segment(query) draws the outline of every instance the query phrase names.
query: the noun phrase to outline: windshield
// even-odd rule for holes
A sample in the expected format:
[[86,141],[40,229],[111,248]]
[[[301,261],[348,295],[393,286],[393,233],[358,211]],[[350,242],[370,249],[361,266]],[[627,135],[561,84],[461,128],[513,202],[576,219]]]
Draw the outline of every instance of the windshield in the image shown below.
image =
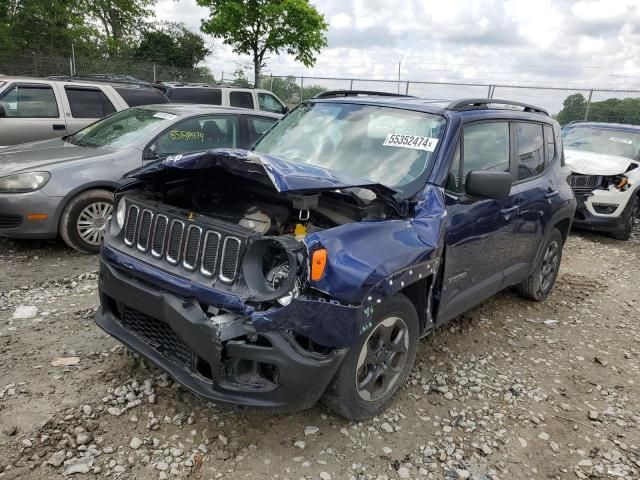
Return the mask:
[[318,166],[342,172],[402,191],[406,191],[406,186],[430,169],[433,162],[434,152],[445,126],[444,118],[436,115],[393,108],[345,103],[311,103],[299,106],[272,128],[254,147],[256,152],[272,155],[288,161]]
[[640,157],[640,133],[633,132],[622,130],[616,130],[608,128],[578,127],[564,127],[562,133],[564,147],[572,149],[618,156],[636,160]]
[[145,138],[159,127],[164,127],[171,124],[176,115],[156,110],[136,108],[131,108],[110,116],[102,120],[90,125],[71,136],[67,137],[67,141],[76,145],[95,148],[126,148]]

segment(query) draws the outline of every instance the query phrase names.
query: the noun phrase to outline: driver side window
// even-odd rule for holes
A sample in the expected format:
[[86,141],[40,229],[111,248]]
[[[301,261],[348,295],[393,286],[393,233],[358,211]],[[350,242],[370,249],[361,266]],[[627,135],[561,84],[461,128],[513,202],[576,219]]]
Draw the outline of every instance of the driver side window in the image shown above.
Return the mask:
[[458,193],[464,193],[464,186],[467,174],[473,170],[510,171],[510,145],[509,122],[487,122],[469,125],[464,128],[463,132],[462,151],[457,150],[453,160],[446,186],[447,190]]
[[238,140],[238,125],[236,116],[213,115],[189,119],[172,126],[170,130],[161,135],[154,144],[156,154],[161,157],[173,154],[183,154],[219,148],[236,148]]

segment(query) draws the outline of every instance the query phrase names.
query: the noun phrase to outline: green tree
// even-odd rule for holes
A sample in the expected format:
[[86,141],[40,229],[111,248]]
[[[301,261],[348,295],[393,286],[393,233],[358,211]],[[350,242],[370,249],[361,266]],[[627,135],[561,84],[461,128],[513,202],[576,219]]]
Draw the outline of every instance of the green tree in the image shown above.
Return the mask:
[[247,78],[245,70],[242,66],[238,65],[234,73],[234,79],[233,84],[240,87],[247,88],[251,88],[251,85]]
[[578,120],[583,120],[586,112],[586,100],[584,96],[578,93],[579,94],[572,94],[565,99],[563,103],[563,109],[558,114],[556,118],[558,122],[562,125]]
[[83,0],[83,9],[86,15],[97,22],[103,41],[103,45],[107,52],[112,55],[121,52],[126,46],[145,26],[146,18],[154,16],[152,8],[156,0]]
[[298,78],[293,76],[286,77],[262,77],[261,87],[272,91],[281,99],[286,103],[290,104],[294,104],[298,103],[302,100],[308,99],[327,90],[326,88],[318,85],[305,85],[302,90]]
[[85,21],[81,14],[82,8],[79,0],[49,0],[45,2],[41,0],[0,0],[0,45],[4,49],[22,52],[46,53],[63,50],[69,52],[72,44],[76,44],[80,48],[90,48],[91,37],[96,33]]
[[140,43],[133,53],[134,57],[145,61],[166,64],[183,68],[193,68],[207,57],[211,52],[205,45],[205,40],[200,34],[189,31],[183,24],[169,23],[156,28],[148,29],[143,32]]
[[573,94],[566,98],[563,104],[563,108],[558,114],[556,118],[562,126],[573,121],[586,120],[600,122],[623,123],[640,125],[640,98],[629,98],[621,99],[613,98],[600,101],[591,101],[587,115],[587,103],[584,97],[580,94]]
[[210,17],[202,21],[202,31],[222,40],[226,44],[232,46],[235,53],[239,54],[252,55],[254,67],[254,85],[259,86],[260,73],[268,53],[286,52],[307,67],[314,65],[318,52],[327,45],[326,37],[327,25],[322,14],[306,0],[197,0],[198,5],[210,8]]

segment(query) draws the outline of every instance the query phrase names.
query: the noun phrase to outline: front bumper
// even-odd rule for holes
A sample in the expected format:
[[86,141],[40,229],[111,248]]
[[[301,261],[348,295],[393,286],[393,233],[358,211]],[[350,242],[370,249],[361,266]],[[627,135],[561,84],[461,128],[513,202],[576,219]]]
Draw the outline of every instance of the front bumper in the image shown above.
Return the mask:
[[[626,220],[623,214],[627,203],[629,199],[625,192],[594,191],[591,195],[576,195],[577,205],[576,212],[574,217],[573,226],[586,229],[608,232],[615,231],[623,227]],[[609,206],[614,212],[607,214],[596,212],[596,206]]]
[[[55,238],[58,233],[57,210],[59,198],[46,196],[41,190],[18,194],[0,194],[0,236],[12,238]],[[47,218],[43,220],[28,220],[28,213],[46,214]]]
[[320,398],[345,356],[347,349],[328,349],[322,353],[305,349],[288,330],[256,332],[249,317],[237,314],[207,315],[196,299],[178,296],[145,281],[101,259],[99,284],[101,304],[96,316],[96,323],[105,331],[168,373],[179,383],[199,396],[218,404],[276,409],[280,411],[296,411],[310,407]]

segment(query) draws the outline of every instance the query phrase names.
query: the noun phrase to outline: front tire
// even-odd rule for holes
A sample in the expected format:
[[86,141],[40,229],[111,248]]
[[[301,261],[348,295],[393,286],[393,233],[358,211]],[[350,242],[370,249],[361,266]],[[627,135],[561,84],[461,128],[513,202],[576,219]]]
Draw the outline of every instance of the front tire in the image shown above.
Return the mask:
[[357,421],[372,417],[383,411],[394,398],[399,390],[407,381],[415,361],[419,334],[418,317],[414,306],[408,298],[401,294],[397,294],[376,307],[373,316],[372,327],[360,337],[350,350],[327,390],[323,400],[336,413],[352,421]]
[[554,228],[551,232],[544,245],[543,255],[534,271],[516,287],[519,294],[523,297],[527,299],[540,302],[547,298],[554,284],[559,270],[562,256],[563,243],[563,239],[562,235],[558,229]]
[[113,194],[107,190],[95,189],[81,193],[69,201],[62,214],[59,229],[59,233],[67,245],[82,253],[93,254],[98,253],[111,216],[113,205]]
[[634,195],[629,201],[629,203],[623,213],[624,225],[619,229],[611,233],[611,236],[616,239],[625,241],[630,239],[637,220],[640,213],[640,202],[638,196]]

